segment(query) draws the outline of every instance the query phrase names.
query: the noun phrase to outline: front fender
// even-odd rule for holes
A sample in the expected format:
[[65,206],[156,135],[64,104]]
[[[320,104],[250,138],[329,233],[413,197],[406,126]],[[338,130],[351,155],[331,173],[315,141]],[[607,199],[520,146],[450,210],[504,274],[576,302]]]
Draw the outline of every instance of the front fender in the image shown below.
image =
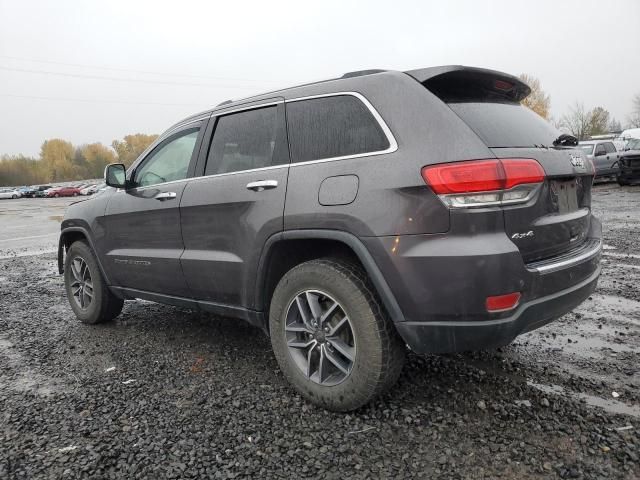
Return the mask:
[[93,253],[99,267],[102,275],[107,285],[110,285],[109,279],[107,275],[97,251],[95,247],[93,239],[88,229],[81,226],[75,226],[65,227],[63,222],[62,230],[59,238],[58,249],[58,270],[59,274],[64,274],[64,256],[73,242],[80,239],[87,241]]

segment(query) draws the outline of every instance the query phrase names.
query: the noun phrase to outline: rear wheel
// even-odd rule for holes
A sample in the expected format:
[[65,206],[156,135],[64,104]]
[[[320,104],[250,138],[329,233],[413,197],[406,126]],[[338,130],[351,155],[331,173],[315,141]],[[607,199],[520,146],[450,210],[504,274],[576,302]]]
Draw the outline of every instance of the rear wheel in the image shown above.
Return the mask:
[[270,308],[270,334],[275,356],[287,380],[308,400],[327,409],[338,411],[349,411],[364,405],[395,383],[401,371],[405,354],[403,344],[381,306],[365,273],[357,265],[333,259],[321,259],[300,264],[285,274],[275,289]]
[[108,289],[91,248],[83,241],[75,241],[67,252],[65,262],[64,275],[66,292],[71,307],[79,320],[88,324],[95,324],[113,320],[122,310],[124,301],[116,296]]

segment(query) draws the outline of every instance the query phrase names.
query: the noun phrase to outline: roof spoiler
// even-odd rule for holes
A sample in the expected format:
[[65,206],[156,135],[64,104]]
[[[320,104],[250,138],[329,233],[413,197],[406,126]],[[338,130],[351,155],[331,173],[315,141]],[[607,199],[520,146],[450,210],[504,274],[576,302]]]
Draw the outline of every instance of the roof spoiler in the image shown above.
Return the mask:
[[519,103],[531,93],[531,89],[517,77],[506,73],[487,69],[457,65],[452,65],[413,70],[405,72],[422,84],[433,93],[445,102],[478,101],[502,101]]

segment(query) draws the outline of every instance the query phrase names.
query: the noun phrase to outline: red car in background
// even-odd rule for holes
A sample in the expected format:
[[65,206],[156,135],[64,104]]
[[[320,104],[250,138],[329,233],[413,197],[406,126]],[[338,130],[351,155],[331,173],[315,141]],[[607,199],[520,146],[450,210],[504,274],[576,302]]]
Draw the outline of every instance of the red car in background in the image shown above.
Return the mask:
[[75,187],[58,187],[52,189],[47,192],[47,197],[58,197],[73,196],[77,196],[81,194],[79,188]]

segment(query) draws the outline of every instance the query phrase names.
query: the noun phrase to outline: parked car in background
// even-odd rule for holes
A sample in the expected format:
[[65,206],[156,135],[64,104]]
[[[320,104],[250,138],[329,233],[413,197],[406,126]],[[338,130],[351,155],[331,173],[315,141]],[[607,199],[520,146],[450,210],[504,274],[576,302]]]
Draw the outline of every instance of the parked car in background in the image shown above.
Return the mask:
[[110,187],[107,186],[106,183],[103,182],[96,185],[96,194],[101,193]]
[[418,354],[454,352],[498,347],[571,311],[593,293],[600,273],[601,225],[591,210],[592,167],[574,137],[562,133],[521,103],[531,89],[514,75],[458,65],[407,71],[366,71],[224,104],[181,121],[162,134],[126,172],[124,164],[111,164],[104,170],[108,191],[68,207],[61,225],[58,260],[69,303],[80,321],[93,325],[119,316],[125,299],[139,298],[217,313],[248,321],[269,334],[276,359],[287,380],[309,401],[336,411],[354,410],[392,386],[400,374],[407,346]]
[[20,198],[22,195],[19,189],[10,187],[8,188],[0,188],[0,199],[13,199]]
[[596,171],[595,178],[612,177],[618,175],[618,166],[619,154],[615,145],[612,140],[589,140],[579,142],[579,148],[581,148],[589,160],[593,162]]
[[97,190],[97,185],[94,184],[90,184],[85,187],[81,189],[80,188],[81,195],[85,195],[85,196],[94,194]]
[[64,187],[60,187],[54,188],[47,190],[46,197],[60,197],[77,196],[81,194],[81,190],[76,187],[62,186]]
[[54,187],[47,185],[42,185],[35,188],[35,190],[34,197],[39,198],[46,197],[46,195],[47,191]]
[[34,196],[36,191],[34,187],[30,187],[24,186],[18,189],[21,193],[22,197],[26,197],[31,198]]
[[621,151],[624,149],[625,141],[621,138],[619,134],[611,133],[610,134],[594,135],[589,136],[585,141],[598,141],[602,142],[607,141],[611,141],[614,145],[617,151]]
[[620,152],[619,166],[617,174],[617,182],[621,185],[627,185],[640,180],[640,139],[633,138],[627,141],[624,152]]

